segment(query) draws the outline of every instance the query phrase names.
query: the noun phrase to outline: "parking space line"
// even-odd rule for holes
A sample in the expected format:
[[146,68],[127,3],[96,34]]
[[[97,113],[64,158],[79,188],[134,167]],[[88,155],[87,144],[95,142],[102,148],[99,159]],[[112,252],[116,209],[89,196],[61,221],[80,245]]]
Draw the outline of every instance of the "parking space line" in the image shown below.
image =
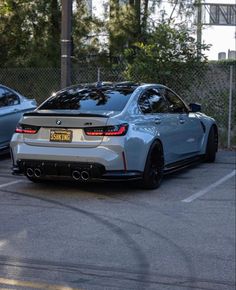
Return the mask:
[[187,198],[182,200],[182,202],[189,203],[202,196],[206,193],[223,183],[234,176],[235,176],[236,170],[233,170],[231,173],[225,176],[216,182],[210,185],[204,189],[194,194]]
[[[51,284],[37,282],[23,281],[13,279],[9,279],[3,278],[0,277],[0,286],[3,285],[14,286],[31,288],[38,289],[58,290],[83,290],[80,288],[73,288],[66,286]],[[0,289],[2,289],[1,287]]]
[[14,181],[10,182],[0,185],[0,188],[2,188],[15,184],[22,182],[22,180],[16,180],[18,181]]

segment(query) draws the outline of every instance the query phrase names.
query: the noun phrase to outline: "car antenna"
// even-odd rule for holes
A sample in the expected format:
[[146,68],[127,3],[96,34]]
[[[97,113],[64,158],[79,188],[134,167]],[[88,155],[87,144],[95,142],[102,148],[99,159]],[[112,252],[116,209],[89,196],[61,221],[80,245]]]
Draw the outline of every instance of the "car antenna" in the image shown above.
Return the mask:
[[97,72],[97,80],[96,87],[97,89],[101,89],[102,87],[102,83],[100,79],[100,74],[101,76],[100,72],[101,73],[100,67],[98,67]]
[[97,82],[100,82],[101,71],[100,67],[98,67],[97,72]]

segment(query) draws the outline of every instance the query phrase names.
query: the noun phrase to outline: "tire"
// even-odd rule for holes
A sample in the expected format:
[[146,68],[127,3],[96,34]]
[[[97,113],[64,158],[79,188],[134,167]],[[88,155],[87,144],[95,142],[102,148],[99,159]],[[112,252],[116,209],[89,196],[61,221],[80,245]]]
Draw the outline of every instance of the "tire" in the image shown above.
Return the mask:
[[155,141],[151,146],[147,157],[144,171],[143,176],[141,183],[141,186],[146,189],[155,189],[159,187],[161,183],[163,177],[164,165],[164,158],[162,145],[159,141]]
[[207,144],[205,158],[205,162],[212,163],[215,161],[217,149],[218,149],[218,137],[217,128],[213,126],[212,126],[209,132]]

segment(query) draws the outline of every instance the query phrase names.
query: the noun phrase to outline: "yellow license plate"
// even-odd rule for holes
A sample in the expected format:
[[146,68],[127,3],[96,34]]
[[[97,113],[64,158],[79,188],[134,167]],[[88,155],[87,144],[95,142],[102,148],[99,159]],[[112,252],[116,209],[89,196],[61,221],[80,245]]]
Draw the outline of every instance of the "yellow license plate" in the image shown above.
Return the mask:
[[51,130],[50,133],[50,141],[57,142],[71,142],[72,140],[72,131],[70,130]]

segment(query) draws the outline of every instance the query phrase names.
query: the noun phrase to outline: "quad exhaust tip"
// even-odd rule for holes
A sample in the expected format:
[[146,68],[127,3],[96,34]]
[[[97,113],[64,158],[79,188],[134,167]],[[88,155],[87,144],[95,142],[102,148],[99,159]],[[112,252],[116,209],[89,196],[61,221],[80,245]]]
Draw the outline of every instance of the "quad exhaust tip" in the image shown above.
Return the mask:
[[77,170],[74,170],[72,173],[72,178],[77,181],[80,180],[84,181],[88,181],[90,176],[89,177],[89,172],[85,170],[84,170],[81,172]]
[[72,173],[72,176],[74,180],[79,180],[81,176],[80,172],[76,170],[75,169]]
[[82,171],[81,174],[81,178],[83,181],[87,181],[89,178],[89,172],[87,171]]
[[41,169],[37,168],[34,170],[34,173],[35,177],[40,178],[42,174]]
[[31,168],[27,168],[26,173],[27,176],[29,177],[33,177],[34,175],[34,170]]
[[42,174],[42,172],[40,168],[36,168],[34,169],[30,167],[28,169],[27,167],[26,174],[29,178],[35,177],[38,178],[40,178]]
[[[81,172],[77,170],[74,170],[72,173],[72,178],[77,181],[80,180],[84,181],[88,181],[90,177],[89,172],[86,170],[84,170]],[[30,167],[29,166],[26,170],[26,175],[30,178],[34,177],[39,178],[42,176],[42,170],[40,168],[36,168],[34,169]]]

